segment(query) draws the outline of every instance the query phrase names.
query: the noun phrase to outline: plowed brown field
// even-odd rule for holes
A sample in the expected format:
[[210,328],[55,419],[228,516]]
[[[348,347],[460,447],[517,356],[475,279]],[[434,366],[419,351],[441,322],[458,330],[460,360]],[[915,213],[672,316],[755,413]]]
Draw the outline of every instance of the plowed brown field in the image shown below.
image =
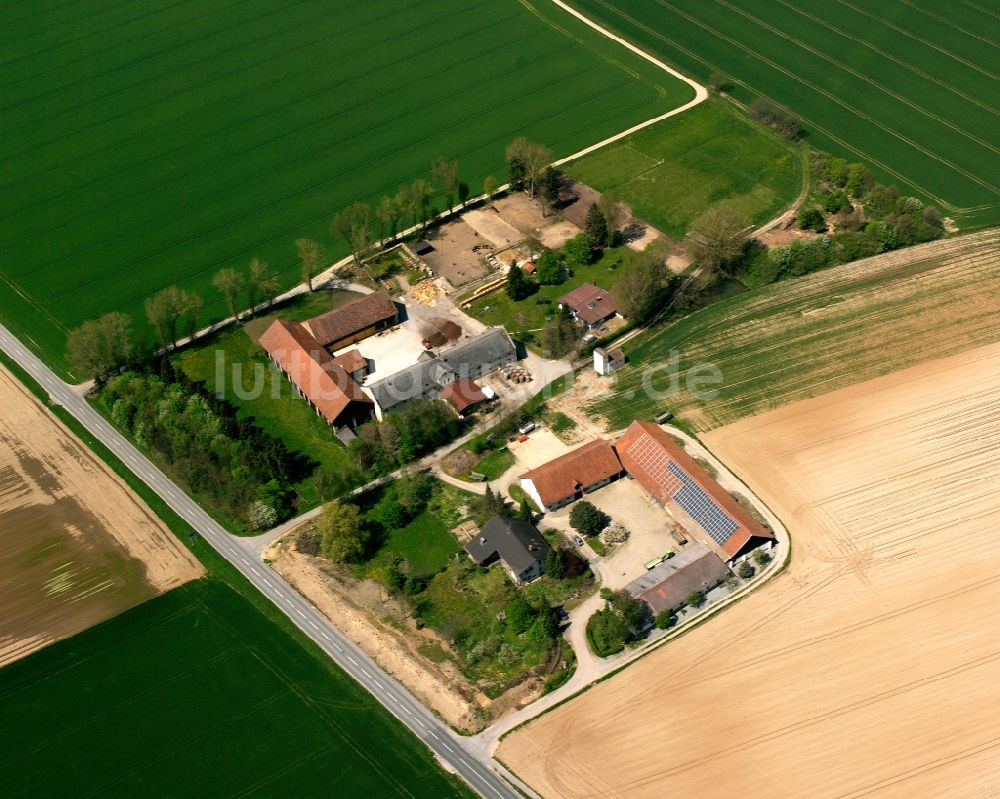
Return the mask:
[[498,756],[545,797],[937,797],[997,796],[1000,792],[1000,533],[1000,344],[924,364],[738,422],[706,434],[706,443],[755,490],[786,523],[793,538],[793,558],[787,571],[739,604],[504,740]]
[[202,567],[139,498],[5,369],[0,366],[0,608],[0,666],[60,638],[64,638],[202,574]]

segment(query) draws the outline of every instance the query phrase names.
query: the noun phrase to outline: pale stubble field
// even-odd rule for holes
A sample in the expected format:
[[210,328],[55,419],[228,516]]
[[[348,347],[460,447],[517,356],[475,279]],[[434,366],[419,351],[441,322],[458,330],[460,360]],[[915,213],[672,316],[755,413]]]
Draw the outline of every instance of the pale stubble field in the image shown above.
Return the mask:
[[498,756],[545,797],[961,797],[995,795],[1000,789],[1000,730],[995,719],[1000,697],[1000,534],[1000,345],[992,345],[895,373],[738,422],[705,434],[704,440],[785,522],[793,537],[792,564],[781,576],[729,610],[507,738]]
[[200,564],[120,478],[74,436],[7,370],[0,366],[0,605],[0,667],[53,641],[64,638],[204,573]]

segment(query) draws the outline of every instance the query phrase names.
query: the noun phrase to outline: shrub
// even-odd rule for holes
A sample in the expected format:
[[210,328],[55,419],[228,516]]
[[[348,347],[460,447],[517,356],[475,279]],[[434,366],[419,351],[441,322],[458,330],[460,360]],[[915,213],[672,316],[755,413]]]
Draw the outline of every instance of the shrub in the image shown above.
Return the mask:
[[598,535],[607,525],[611,519],[589,501],[583,500],[575,504],[570,514],[570,525],[576,530],[588,536]]
[[799,227],[804,230],[813,230],[820,233],[826,229],[825,219],[821,211],[813,206],[802,206],[797,213],[797,219]]
[[740,566],[737,573],[741,579],[747,580],[753,577],[756,571],[750,560],[745,560]]
[[770,562],[771,556],[765,551],[761,549],[756,549],[753,554],[753,558],[756,564],[762,567]]
[[655,620],[655,624],[658,629],[668,629],[675,625],[677,620],[672,610],[666,609],[657,614]]
[[699,608],[705,603],[706,599],[704,592],[700,591],[692,591],[685,600],[686,604],[695,608]]

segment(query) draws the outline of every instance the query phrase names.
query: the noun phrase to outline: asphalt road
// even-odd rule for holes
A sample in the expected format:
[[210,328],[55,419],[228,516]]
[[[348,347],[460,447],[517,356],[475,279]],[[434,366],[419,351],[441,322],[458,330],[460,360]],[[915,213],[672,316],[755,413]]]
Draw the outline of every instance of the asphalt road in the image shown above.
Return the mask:
[[438,720],[397,681],[385,673],[355,644],[339,632],[328,620],[272,570],[248,554],[224,528],[216,522],[51,370],[6,328],[0,324],[0,349],[25,370],[48,392],[53,401],[61,405],[167,503],[182,518],[342,668],[428,746],[447,767],[461,776],[479,795],[488,799],[519,799],[523,796],[493,769],[500,767],[493,760],[483,761],[469,752],[460,738]]

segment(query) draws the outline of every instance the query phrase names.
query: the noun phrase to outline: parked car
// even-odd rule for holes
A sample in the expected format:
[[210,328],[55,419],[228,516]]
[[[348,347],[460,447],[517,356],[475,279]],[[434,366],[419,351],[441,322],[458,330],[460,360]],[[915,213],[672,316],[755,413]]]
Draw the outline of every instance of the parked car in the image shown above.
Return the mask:
[[519,434],[526,435],[536,429],[536,425],[534,421],[527,421],[518,428]]
[[584,543],[583,539],[578,535],[572,535],[572,539],[575,545],[579,547],[583,547]]

